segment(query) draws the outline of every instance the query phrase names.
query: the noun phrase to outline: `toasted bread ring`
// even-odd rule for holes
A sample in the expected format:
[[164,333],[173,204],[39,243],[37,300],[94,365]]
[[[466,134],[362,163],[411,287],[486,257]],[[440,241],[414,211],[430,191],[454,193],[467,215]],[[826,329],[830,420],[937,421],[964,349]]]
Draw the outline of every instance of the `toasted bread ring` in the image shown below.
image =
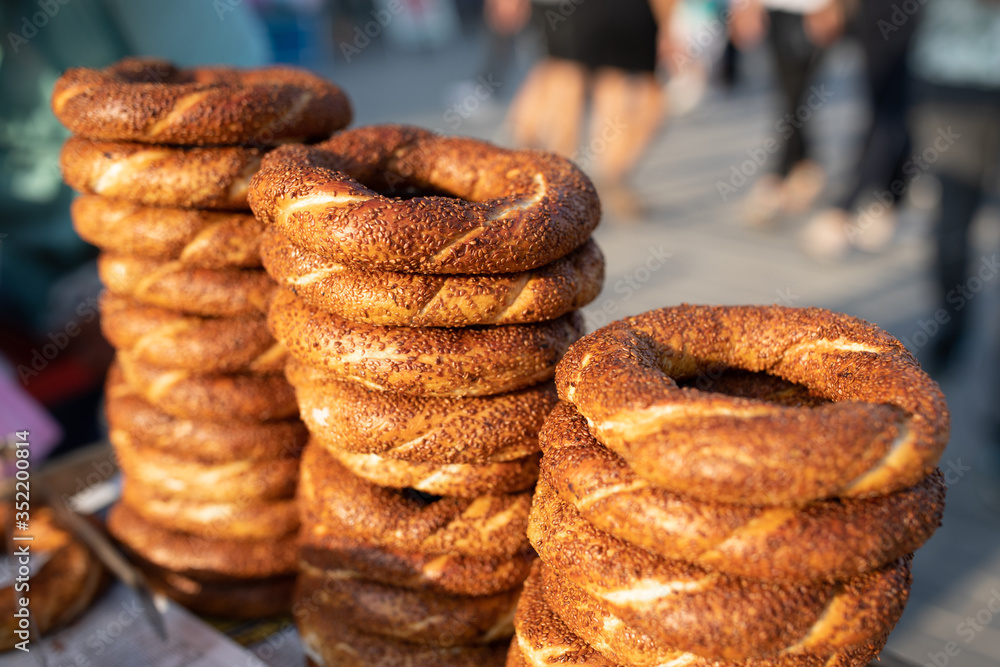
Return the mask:
[[[294,243],[340,264],[375,270],[433,274],[470,274],[511,273],[540,267],[562,257],[585,242],[600,219],[600,203],[591,181],[570,161],[552,153],[530,150],[507,150],[476,139],[438,136],[426,130],[402,126],[373,126],[342,132],[315,146],[283,146],[268,157],[251,186],[250,203],[259,219],[272,223]],[[376,190],[393,190],[402,185],[432,188],[449,195],[405,199],[378,194]]]
[[683,562],[665,559],[595,529],[542,480],[538,484],[528,529],[529,538],[545,565],[598,599],[609,611],[662,645],[709,658],[735,660],[772,655],[785,651],[828,655],[867,646],[889,633],[902,614],[911,584],[909,557],[843,582],[812,582],[805,584],[736,578]]
[[226,372],[277,373],[283,370],[287,356],[283,348],[275,342],[268,331],[265,317],[261,313],[224,318],[210,318],[188,315],[171,310],[147,305],[133,299],[105,291],[100,299],[101,329],[106,339],[117,349],[127,351],[137,359],[154,365],[203,372]]
[[[704,501],[761,505],[802,505],[821,498],[882,496],[917,484],[933,471],[949,438],[949,415],[942,392],[901,343],[876,327],[858,319],[815,308],[684,306],[652,311],[608,325],[575,344],[560,365],[556,381],[561,398],[576,405],[598,440],[623,457],[630,467],[653,484]],[[814,407],[789,407],[677,386],[675,380],[707,375],[720,366],[767,373],[801,385],[832,402]]]
[[408,491],[380,487],[350,473],[321,445],[310,443],[303,453],[299,494],[301,505],[315,514],[325,525],[346,537],[363,540],[370,545],[428,554],[460,554],[472,556],[511,556],[526,547],[525,529],[531,500],[530,491],[514,494],[485,494],[475,498],[442,497],[425,500]]
[[134,255],[163,262],[175,260],[188,267],[216,269],[227,268],[260,268],[260,236],[265,227],[250,214],[179,208],[144,206],[131,201],[94,195],[83,195],[75,199],[71,206],[74,228],[83,239],[114,255]]
[[589,304],[600,293],[604,272],[603,257],[595,242],[590,241],[565,256],[539,268],[517,273],[482,275],[435,275],[363,270],[332,262],[289,241],[272,227],[266,231],[261,243],[262,260],[267,271],[275,280],[314,307],[356,322],[383,326],[448,327],[529,323],[554,319]]
[[305,70],[286,66],[275,66],[244,70],[226,67],[202,67],[182,70],[168,61],[154,58],[126,58],[104,69],[74,68],[67,70],[56,82],[52,95],[52,108],[58,119],[76,135],[96,139],[186,145],[223,144],[269,144],[282,141],[324,137],[348,124],[351,118],[351,108],[346,97],[337,86]]
[[303,363],[325,371],[343,380],[352,381],[370,388],[429,396],[483,396],[518,390],[551,379],[558,360],[569,346],[582,332],[582,321],[577,312],[555,320],[532,324],[450,329],[383,327],[358,324],[313,308],[287,290],[279,290],[272,302],[267,321],[275,337],[285,345],[291,355]]
[[303,563],[298,581],[299,599],[307,599],[318,608],[317,612],[346,620],[353,627],[366,633],[414,643],[442,646],[485,644],[508,638],[513,634],[512,622],[520,591],[519,587],[489,596],[450,596],[424,590],[405,588],[343,576],[341,572],[331,572]]
[[939,527],[944,507],[945,482],[939,470],[915,486],[884,497],[817,502],[803,508],[761,507],[716,504],[690,499],[650,485],[629,468],[620,457],[601,446],[588,432],[586,422],[569,404],[562,403],[551,414],[540,436],[545,453],[542,464],[543,475],[564,501],[573,505],[585,519],[601,530],[664,557],[688,562],[713,570],[751,578],[806,582],[817,579],[846,579],[882,566],[918,549]]
[[60,162],[65,183],[79,192],[132,201],[142,205],[241,211],[248,210],[247,189],[250,178],[258,170],[264,150],[258,148],[235,146],[199,148],[94,141],[72,136],[63,145]]
[[557,400],[553,383],[544,383],[514,392],[482,397],[457,398],[418,396],[369,389],[354,383],[335,380],[328,374],[301,363],[293,358],[286,365],[286,376],[295,389],[303,420],[317,439],[325,443],[334,443],[343,450],[360,454],[373,454],[409,462],[446,464],[499,462],[519,459],[538,451],[538,431]]
[[211,317],[233,317],[265,313],[276,286],[263,270],[226,268],[220,269],[191,268],[178,261],[163,262],[143,257],[101,253],[98,259],[98,271],[101,280],[110,292],[149,305],[190,314]]

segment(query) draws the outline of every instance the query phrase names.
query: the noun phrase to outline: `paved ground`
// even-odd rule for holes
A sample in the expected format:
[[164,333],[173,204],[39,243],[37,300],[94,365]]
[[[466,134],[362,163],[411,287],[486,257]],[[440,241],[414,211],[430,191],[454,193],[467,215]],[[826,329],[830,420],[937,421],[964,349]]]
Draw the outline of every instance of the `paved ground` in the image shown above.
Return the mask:
[[[853,256],[838,264],[810,261],[797,250],[793,231],[801,221],[790,221],[771,232],[752,231],[739,226],[740,196],[724,201],[715,185],[773,135],[774,113],[763,67],[755,75],[733,95],[711,94],[695,112],[669,123],[652,144],[634,184],[650,210],[641,225],[605,221],[597,235],[608,261],[607,288],[587,314],[592,325],[602,323],[601,308],[616,308],[616,317],[676,303],[780,303],[824,306],[866,318],[911,341],[922,342],[920,324],[933,310],[926,270],[931,249],[926,239],[926,214],[910,213],[897,241],[883,254]],[[917,557],[911,603],[890,642],[890,650],[917,663],[977,667],[1000,664],[1000,554],[1000,466],[994,463],[981,419],[991,404],[1000,405],[989,391],[997,366],[987,341],[998,340],[996,283],[989,281],[972,302],[980,328],[957,369],[942,381],[953,412],[953,438],[944,460],[955,471],[944,526]],[[391,57],[373,45],[347,66],[338,66],[332,73],[355,99],[358,123],[408,122],[452,132],[446,111],[467,94],[454,86],[458,80],[474,78],[483,61],[480,45],[467,43],[434,55]],[[864,116],[851,76],[859,60],[846,48],[830,61],[823,78],[834,94],[817,114],[826,135],[820,138],[821,155],[834,177],[834,191],[849,171],[858,121]],[[495,94],[458,128],[458,132],[503,140],[500,122],[504,106],[516,88],[517,74],[494,73],[500,84]],[[980,255],[997,253],[1000,225],[995,211],[982,219]],[[659,270],[649,271],[643,265],[651,249],[673,254]],[[524,72],[526,58],[515,65],[515,72]]]

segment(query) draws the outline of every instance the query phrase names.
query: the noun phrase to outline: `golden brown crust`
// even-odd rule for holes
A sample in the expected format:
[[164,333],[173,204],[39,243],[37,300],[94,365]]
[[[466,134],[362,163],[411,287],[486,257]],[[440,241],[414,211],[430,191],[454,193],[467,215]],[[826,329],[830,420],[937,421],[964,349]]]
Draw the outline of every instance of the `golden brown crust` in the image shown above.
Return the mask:
[[604,272],[603,255],[592,240],[567,255],[539,268],[518,273],[483,275],[436,275],[364,270],[333,262],[292,243],[271,226],[265,233],[261,243],[262,261],[270,275],[312,306],[352,321],[383,326],[442,327],[528,323],[554,319],[590,303],[600,293]]
[[275,534],[256,539],[211,538],[166,528],[148,520],[126,504],[118,503],[109,510],[107,526],[114,538],[125,545],[132,555],[152,565],[201,582],[231,583],[242,580],[261,579],[293,574],[297,571],[297,551],[295,534]]
[[294,495],[298,476],[298,460],[294,458],[276,458],[253,461],[206,462],[189,459],[149,445],[112,425],[109,434],[109,440],[113,446],[118,463],[124,475],[153,494],[165,498],[178,497],[197,502],[239,502],[251,498],[262,500],[287,498]]
[[343,450],[420,463],[481,463],[515,460],[538,451],[538,431],[557,400],[553,383],[545,383],[514,392],[484,397],[465,397],[459,398],[416,396],[368,389],[354,383],[337,381],[328,374],[300,363],[293,358],[286,367],[286,375],[295,389],[303,420],[318,440],[334,443]]
[[[19,603],[22,597],[29,597],[29,609],[33,626],[31,636],[37,641],[36,631],[43,635],[74,620],[88,608],[104,588],[107,578],[105,570],[94,554],[71,534],[58,526],[51,510],[46,507],[32,508],[30,530],[26,534],[36,539],[9,543],[16,546],[15,550],[27,544],[33,559],[44,557],[48,558],[30,578],[30,589],[15,591],[14,584],[0,589],[0,652],[12,649],[24,639],[14,632],[24,630],[15,614],[25,607]],[[24,564],[23,559],[11,554],[11,562],[15,568]],[[4,525],[12,525],[12,517],[8,515],[10,522],[4,520]],[[24,537],[22,531],[16,531],[15,536]]]
[[114,294],[131,298],[139,302],[180,312],[209,317],[233,317],[258,314],[266,311],[276,286],[263,270],[226,268],[218,269],[192,268],[176,260],[163,262],[145,257],[101,253],[98,259],[98,270],[101,281]]
[[141,398],[124,380],[120,368],[116,363],[109,370],[105,393],[107,418],[110,426],[149,447],[155,447],[191,462],[217,463],[244,462],[280,459],[298,459],[309,434],[302,423],[296,420],[272,421],[212,421],[179,419],[157,409]]
[[[404,126],[371,126],[339,133],[317,146],[283,146],[272,153],[251,185],[250,203],[259,219],[272,223],[293,242],[338,263],[367,269],[421,273],[509,273],[531,269],[550,263],[584,243],[600,220],[600,204],[590,180],[568,160],[551,153],[530,150],[510,151],[476,139],[437,136],[428,131]],[[448,196],[402,198],[379,195],[376,190],[393,190],[402,185],[447,192]]]
[[429,396],[482,396],[518,390],[551,379],[557,362],[571,343],[582,334],[582,319],[575,313],[544,323],[447,329],[388,327],[358,324],[313,308],[287,290],[281,289],[273,299],[267,320],[272,332],[295,359],[343,379],[376,389]]
[[[611,324],[580,341],[567,354],[556,377],[561,398],[575,404],[599,439],[652,484],[707,501],[765,505],[804,504],[816,499],[881,495],[913,486],[932,472],[949,438],[949,416],[943,394],[902,345],[880,329],[861,320],[815,308],[684,306],[658,310]],[[806,386],[815,394],[832,402],[814,407],[786,407],[677,386],[673,378],[698,378],[725,366],[771,374]]]
[[194,148],[94,141],[72,136],[63,146],[60,161],[64,181],[78,192],[128,200],[151,206],[176,207],[242,211],[248,209],[247,188],[249,180],[259,167],[261,158],[265,151],[257,148],[237,146]]
[[662,645],[712,658],[733,660],[765,656],[787,650],[807,651],[822,655],[869,645],[890,632],[904,610],[911,582],[909,557],[889,564],[881,569],[841,582],[813,582],[802,584],[743,579],[708,570],[687,563],[662,558],[595,529],[542,480],[538,484],[527,535],[545,565],[598,599],[608,610]]
[[213,501],[191,499],[174,494],[159,494],[129,477],[125,477],[122,486],[121,501],[144,519],[165,529],[215,540],[254,540],[275,539],[277,535],[284,539],[291,539],[290,534],[299,528],[299,517],[294,497],[263,499],[249,489],[243,496],[235,500]]
[[321,445],[310,443],[303,452],[299,498],[301,506],[320,520],[323,529],[351,538],[362,540],[369,545],[427,554],[460,554],[472,556],[512,556],[527,547],[525,532],[531,500],[530,492],[511,494],[485,494],[475,498],[442,497],[422,498],[412,491],[384,488],[351,474]]
[[332,572],[303,564],[297,585],[296,597],[301,602],[309,602],[314,612],[348,620],[351,626],[366,633],[422,644],[448,646],[491,643],[511,636],[513,631],[512,621],[520,592],[519,588],[488,596],[450,596],[424,590],[404,588],[343,576],[337,571]]
[[271,144],[275,142],[323,137],[347,125],[351,119],[351,108],[346,96],[337,86],[307,71],[287,66],[275,66],[244,70],[226,67],[205,67],[182,69],[165,60],[150,58],[126,58],[102,70],[83,68],[70,68],[57,80],[52,95],[52,108],[58,119],[76,135],[95,139],[185,145],[225,144]]
[[317,440],[349,472],[380,486],[401,489],[409,488],[428,494],[472,498],[485,494],[513,493],[532,488],[538,478],[540,455],[536,454],[512,461],[477,464],[452,464],[416,463],[383,457],[373,454],[357,454],[343,451],[333,443],[327,443]]
[[260,236],[265,226],[250,214],[179,208],[144,206],[131,201],[95,195],[83,195],[74,200],[71,207],[74,229],[85,240],[115,255],[134,255],[165,262],[175,259],[185,266],[195,268],[260,268]]
[[132,358],[126,353],[119,353],[117,361],[128,384],[144,399],[164,412],[182,420],[217,420],[222,421],[241,420],[256,421],[281,420],[296,416],[298,412],[293,390],[281,374],[219,373],[195,374],[190,371],[158,367]]
[[201,581],[169,570],[154,567],[140,561],[139,566],[153,590],[166,596],[199,615],[227,619],[246,620],[263,619],[289,613],[296,576],[291,575],[261,579],[242,580],[234,582]]
[[286,355],[284,349],[274,341],[268,330],[265,317],[260,313],[226,318],[209,318],[183,314],[176,311],[147,305],[133,299],[105,291],[100,299],[101,329],[105,337],[116,349],[128,351],[136,359],[155,365],[201,372],[229,372],[276,373],[283,371]]
[[541,465],[546,481],[589,522],[603,531],[667,558],[681,560],[730,574],[754,578],[805,582],[817,579],[843,579],[878,568],[920,548],[940,524],[944,507],[945,483],[939,470],[915,486],[884,497],[820,501],[802,508],[761,507],[705,503],[654,487],[634,473],[621,458],[600,445],[588,431],[585,419],[570,405],[563,402],[553,411],[539,435],[545,454]]
[[363,540],[347,538],[328,528],[314,511],[307,507],[301,510],[303,526],[299,534],[301,560],[303,564],[333,572],[339,577],[358,578],[416,590],[426,590],[445,595],[480,596],[497,594],[518,586],[523,582],[536,558],[530,546],[511,556],[466,556],[459,554],[426,554],[372,546]]
[[293,601],[293,612],[307,658],[307,664],[318,667],[369,667],[376,665],[383,667],[503,667],[506,655],[506,641],[482,645],[445,647],[407,642],[369,634],[356,630],[338,616],[312,612],[297,599]]

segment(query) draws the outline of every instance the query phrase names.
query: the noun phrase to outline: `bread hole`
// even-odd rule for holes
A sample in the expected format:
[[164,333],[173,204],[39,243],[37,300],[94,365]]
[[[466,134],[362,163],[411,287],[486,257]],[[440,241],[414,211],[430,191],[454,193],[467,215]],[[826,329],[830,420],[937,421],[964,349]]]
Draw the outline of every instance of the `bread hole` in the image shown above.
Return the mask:
[[425,507],[430,505],[444,498],[444,496],[431,494],[411,488],[405,488],[400,491],[404,498],[418,503],[420,506]]
[[830,401],[811,392],[809,388],[766,373],[747,371],[730,367],[714,367],[703,371],[695,376],[677,379],[678,386],[703,392],[764,401],[788,407],[814,407]]
[[417,184],[404,181],[400,181],[392,184],[387,183],[383,183],[373,189],[382,196],[405,200],[421,197],[438,197],[459,198],[453,194],[428,184]]

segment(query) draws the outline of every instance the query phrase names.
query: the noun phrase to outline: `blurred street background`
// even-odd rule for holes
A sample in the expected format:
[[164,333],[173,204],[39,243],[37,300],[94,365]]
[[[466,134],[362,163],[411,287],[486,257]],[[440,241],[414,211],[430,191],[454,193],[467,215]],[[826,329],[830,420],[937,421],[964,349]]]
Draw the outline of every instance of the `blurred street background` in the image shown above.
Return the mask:
[[[1000,218],[996,173],[1000,136],[1000,4],[990,0],[811,1],[651,2],[649,30],[623,33],[654,39],[635,58],[653,54],[652,67],[603,68],[587,60],[598,47],[574,21],[610,35],[625,28],[599,20],[595,6],[618,7],[610,0],[568,0],[535,3],[482,0],[213,1],[145,2],[69,0],[39,26],[39,2],[3,2],[0,83],[0,343],[8,376],[45,404],[62,424],[61,451],[99,438],[100,379],[110,356],[90,326],[38,371],[30,359],[72,320],[91,325],[85,306],[99,291],[91,250],[72,234],[56,161],[64,135],[47,109],[48,90],[64,67],[103,66],[129,53],[169,57],[181,64],[286,62],[316,70],[343,86],[355,106],[355,126],[388,122],[420,125],[447,134],[475,135],[507,146],[530,145],[561,151],[591,173],[604,201],[604,220],[596,236],[607,258],[606,288],[585,312],[591,329],[623,316],[677,303],[816,305],[862,317],[898,336],[943,386],[952,410],[952,441],[942,463],[950,484],[945,525],[916,558],[912,601],[888,648],[919,665],[974,667],[1000,664],[1000,266]],[[585,41],[582,65],[565,53],[570,34]],[[611,45],[616,57],[633,46],[627,38]]]

